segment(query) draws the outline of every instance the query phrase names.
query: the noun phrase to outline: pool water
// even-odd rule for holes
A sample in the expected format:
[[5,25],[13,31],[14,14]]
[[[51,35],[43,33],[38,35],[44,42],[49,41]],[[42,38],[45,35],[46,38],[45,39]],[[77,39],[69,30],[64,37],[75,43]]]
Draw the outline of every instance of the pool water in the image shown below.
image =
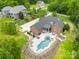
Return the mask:
[[50,36],[46,36],[45,38],[46,39],[42,41],[37,47],[37,51],[41,49],[43,49],[48,46],[51,41],[51,40]]

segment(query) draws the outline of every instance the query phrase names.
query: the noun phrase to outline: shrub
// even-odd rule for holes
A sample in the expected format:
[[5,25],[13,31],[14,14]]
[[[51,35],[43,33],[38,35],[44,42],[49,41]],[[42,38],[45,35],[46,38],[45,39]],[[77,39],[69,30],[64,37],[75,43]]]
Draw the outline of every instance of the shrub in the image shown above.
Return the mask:
[[55,12],[52,13],[53,16],[57,16],[57,13]]
[[72,15],[71,14],[70,19],[77,27],[77,24],[79,24],[79,15]]
[[16,29],[15,22],[8,18],[3,19],[0,23],[1,23],[1,32],[3,32],[3,33],[11,35],[16,34]]
[[4,38],[0,37],[0,59],[21,59],[21,47],[17,47],[17,43],[14,37],[10,36],[4,36],[2,37]]
[[57,11],[55,10],[59,7],[56,6],[58,6],[57,2],[53,2],[49,4],[48,9],[48,10],[52,12],[53,11]]
[[65,31],[69,31],[70,27],[67,23],[66,25],[65,23],[63,31],[64,30]]
[[22,21],[24,18],[24,16],[22,12],[19,13],[19,17]]
[[26,22],[28,22],[32,20],[32,17],[30,16],[25,16],[24,18]]
[[48,13],[44,10],[39,10],[38,13],[38,17],[42,17],[46,15]]
[[67,14],[67,12],[69,9],[68,5],[67,7],[68,3],[64,2],[59,4],[58,2],[52,2],[54,3],[50,3],[48,7],[48,10],[51,11],[57,11],[59,13],[63,14]]

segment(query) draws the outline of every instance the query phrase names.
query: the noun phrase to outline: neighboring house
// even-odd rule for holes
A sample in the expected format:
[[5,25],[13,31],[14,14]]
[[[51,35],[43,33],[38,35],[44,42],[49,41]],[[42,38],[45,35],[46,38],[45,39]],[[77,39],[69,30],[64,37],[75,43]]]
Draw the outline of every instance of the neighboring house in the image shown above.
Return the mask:
[[24,17],[25,15],[26,17],[26,9],[23,5],[19,5],[19,6],[12,7],[8,6],[3,8],[1,11],[4,16],[9,16],[13,18],[18,19],[20,18],[19,13],[22,12]]
[[10,15],[12,18],[19,19],[19,11],[18,10],[13,8],[14,9],[10,10]]
[[45,5],[44,1],[37,1],[37,7],[39,8],[43,8]]
[[55,17],[51,16],[46,16],[48,17],[44,17],[39,20],[39,22],[38,22],[31,27],[31,32],[35,35],[37,35],[45,31],[57,33],[55,34],[59,34],[63,32],[63,29],[64,25],[62,21]]
[[10,11],[11,17],[16,18],[14,19],[19,19],[20,18],[19,13],[22,12],[24,17],[25,15],[26,17],[26,8],[22,5],[18,6],[16,6],[11,10]]
[[13,8],[9,6],[4,7],[1,11],[3,16],[9,16],[10,12],[10,10],[14,9]]
[[22,12],[25,17],[26,15],[26,9],[27,11],[26,7],[23,6],[25,5],[18,5],[20,6],[16,6],[13,8],[19,11],[17,12]]

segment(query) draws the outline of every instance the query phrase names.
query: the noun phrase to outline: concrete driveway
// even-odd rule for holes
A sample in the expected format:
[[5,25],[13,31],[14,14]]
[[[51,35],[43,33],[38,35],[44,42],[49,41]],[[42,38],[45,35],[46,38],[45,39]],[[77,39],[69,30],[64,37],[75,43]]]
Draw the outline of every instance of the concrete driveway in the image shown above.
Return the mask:
[[30,31],[30,27],[39,21],[39,18],[36,19],[25,24],[20,26],[21,28],[22,33],[23,32],[27,31],[28,33]]

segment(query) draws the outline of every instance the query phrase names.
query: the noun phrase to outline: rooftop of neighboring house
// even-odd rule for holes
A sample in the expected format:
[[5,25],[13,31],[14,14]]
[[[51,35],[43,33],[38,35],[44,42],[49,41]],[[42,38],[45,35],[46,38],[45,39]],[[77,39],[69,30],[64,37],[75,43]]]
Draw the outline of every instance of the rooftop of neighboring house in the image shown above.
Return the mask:
[[48,17],[44,17],[39,20],[39,22],[37,22],[37,23],[33,25],[36,29],[46,28],[50,28],[51,25],[55,25],[59,28],[62,29],[64,26],[63,22],[56,17],[50,16],[46,16]]
[[40,5],[40,4],[45,5],[44,1],[37,1],[37,4]]
[[3,8],[2,11],[7,11],[13,8],[11,6],[7,6]]
[[24,5],[19,5],[14,7],[8,6],[5,7],[1,10],[4,11],[9,11],[11,13],[15,14],[20,12],[21,11],[25,10],[26,8],[25,9]]
[[20,6],[15,6],[14,9],[17,9],[19,11],[25,10],[27,8],[23,6],[25,5],[18,5]]

